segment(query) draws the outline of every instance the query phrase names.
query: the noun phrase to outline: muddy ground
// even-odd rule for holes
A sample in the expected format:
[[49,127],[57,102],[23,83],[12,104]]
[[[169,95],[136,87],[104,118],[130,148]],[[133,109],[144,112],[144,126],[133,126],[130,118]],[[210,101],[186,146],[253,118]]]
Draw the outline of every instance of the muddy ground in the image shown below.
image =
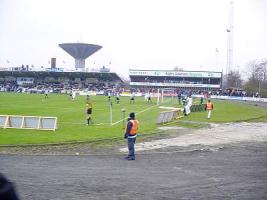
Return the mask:
[[[121,200],[141,199],[145,200],[178,199],[243,199],[267,199],[267,123],[229,123],[227,124],[212,124],[208,127],[197,130],[191,130],[174,127],[166,127],[158,137],[149,138],[136,144],[136,161],[129,161],[122,159],[127,151],[124,144],[116,144],[103,149],[88,143],[52,146],[0,148],[0,171],[16,184],[17,191],[21,199],[55,200],[68,199],[72,200],[76,199],[83,200],[91,199],[100,200],[112,199]],[[164,134],[165,130],[169,134]]]

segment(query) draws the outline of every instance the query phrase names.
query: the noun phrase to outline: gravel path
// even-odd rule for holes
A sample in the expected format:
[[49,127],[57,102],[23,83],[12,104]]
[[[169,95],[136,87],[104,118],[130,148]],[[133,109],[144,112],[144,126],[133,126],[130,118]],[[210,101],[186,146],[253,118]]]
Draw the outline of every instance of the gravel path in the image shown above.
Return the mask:
[[[171,138],[161,139],[138,143],[136,146],[136,151],[142,151],[156,149],[160,149],[173,146],[178,147],[182,147],[203,146],[211,146],[215,147],[222,146],[226,144],[238,143],[243,142],[259,142],[263,141],[267,142],[267,123],[250,123],[244,122],[242,123],[236,123],[214,124],[210,124],[210,128],[204,128],[196,130],[184,129],[177,130],[177,136]],[[119,150],[122,152],[127,152],[127,148],[123,148]],[[183,132],[187,132],[186,134]]]

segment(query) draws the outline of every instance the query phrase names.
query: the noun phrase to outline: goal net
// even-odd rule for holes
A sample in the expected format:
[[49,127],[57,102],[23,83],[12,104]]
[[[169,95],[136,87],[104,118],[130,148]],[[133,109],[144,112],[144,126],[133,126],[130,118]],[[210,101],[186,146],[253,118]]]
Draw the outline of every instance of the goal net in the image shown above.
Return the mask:
[[157,102],[158,106],[160,104],[166,104],[171,105],[177,103],[176,98],[176,93],[175,89],[169,88],[160,88],[159,90],[158,88],[158,93]]

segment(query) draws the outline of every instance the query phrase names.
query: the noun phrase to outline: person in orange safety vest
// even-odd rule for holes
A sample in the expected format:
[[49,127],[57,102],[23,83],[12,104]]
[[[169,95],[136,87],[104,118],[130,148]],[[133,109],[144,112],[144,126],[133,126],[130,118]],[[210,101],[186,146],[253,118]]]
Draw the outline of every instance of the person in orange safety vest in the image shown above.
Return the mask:
[[126,138],[128,142],[128,156],[124,158],[126,159],[129,160],[135,160],[135,149],[134,147],[136,139],[137,133],[138,128],[139,124],[138,120],[135,119],[135,113],[131,112],[129,115],[128,121],[126,129],[124,136],[125,140]]
[[206,107],[207,112],[208,110],[208,114],[207,118],[210,119],[211,115],[211,112],[213,108],[213,102],[212,104],[211,100],[208,100]]

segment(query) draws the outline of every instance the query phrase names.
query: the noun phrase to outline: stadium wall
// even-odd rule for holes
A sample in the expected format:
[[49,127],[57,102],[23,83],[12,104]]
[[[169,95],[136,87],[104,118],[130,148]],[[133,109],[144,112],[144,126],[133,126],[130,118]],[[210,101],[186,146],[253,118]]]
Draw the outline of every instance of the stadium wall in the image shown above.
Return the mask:
[[[235,96],[231,96],[211,95],[210,98],[215,99],[231,100],[246,101],[261,102],[266,102],[267,104],[267,98],[250,97],[243,97]],[[194,97],[201,98],[199,97],[204,97],[204,95],[191,95]]]

